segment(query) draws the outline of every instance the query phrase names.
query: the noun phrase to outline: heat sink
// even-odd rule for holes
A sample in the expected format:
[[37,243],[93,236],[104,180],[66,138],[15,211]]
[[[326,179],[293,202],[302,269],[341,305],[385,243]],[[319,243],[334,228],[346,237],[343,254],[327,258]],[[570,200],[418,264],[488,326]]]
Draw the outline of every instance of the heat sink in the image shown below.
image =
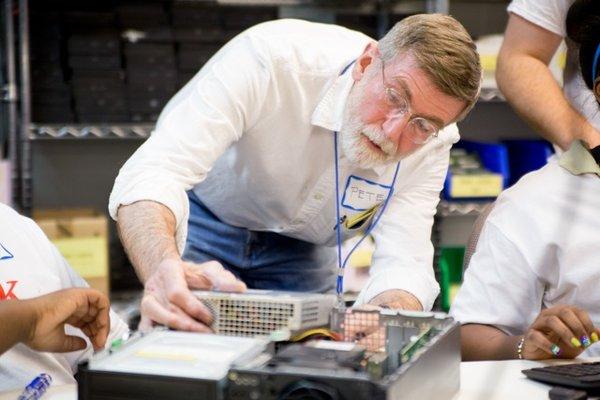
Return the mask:
[[195,291],[194,293],[212,312],[214,321],[211,327],[215,332],[222,335],[254,337],[259,336],[269,336],[273,331],[288,330],[292,333],[298,331],[315,327],[329,325],[329,313],[336,303],[336,295],[262,290],[249,290],[243,293],[232,293],[205,291]]

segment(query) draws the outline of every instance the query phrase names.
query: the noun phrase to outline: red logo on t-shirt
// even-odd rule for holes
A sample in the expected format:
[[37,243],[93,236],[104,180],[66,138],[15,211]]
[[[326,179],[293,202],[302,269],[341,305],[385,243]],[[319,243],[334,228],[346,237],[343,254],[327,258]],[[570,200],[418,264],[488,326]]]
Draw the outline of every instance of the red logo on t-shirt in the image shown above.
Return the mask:
[[5,300],[18,299],[16,295],[13,292],[15,287],[18,282],[19,281],[7,281],[6,283],[0,282],[0,301]]

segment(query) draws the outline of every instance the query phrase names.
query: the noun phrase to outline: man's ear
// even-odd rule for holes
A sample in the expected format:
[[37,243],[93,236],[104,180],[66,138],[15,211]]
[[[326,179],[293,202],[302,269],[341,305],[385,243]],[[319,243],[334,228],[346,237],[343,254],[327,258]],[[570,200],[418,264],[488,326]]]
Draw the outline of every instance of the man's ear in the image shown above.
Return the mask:
[[366,69],[376,58],[380,56],[377,42],[373,41],[368,43],[362,53],[357,59],[353,68],[352,72],[352,76],[355,81],[359,81],[363,76]]
[[596,78],[593,85],[593,91],[596,99],[599,104],[600,102],[600,76]]

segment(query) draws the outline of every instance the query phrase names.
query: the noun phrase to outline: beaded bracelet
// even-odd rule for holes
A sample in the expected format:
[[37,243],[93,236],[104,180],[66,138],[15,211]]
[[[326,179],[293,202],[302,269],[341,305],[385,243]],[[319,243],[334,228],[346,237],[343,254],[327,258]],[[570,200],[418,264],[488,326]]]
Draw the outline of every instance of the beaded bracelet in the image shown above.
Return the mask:
[[518,359],[523,359],[523,354],[522,354],[525,338],[526,337],[522,336],[517,345],[517,351]]

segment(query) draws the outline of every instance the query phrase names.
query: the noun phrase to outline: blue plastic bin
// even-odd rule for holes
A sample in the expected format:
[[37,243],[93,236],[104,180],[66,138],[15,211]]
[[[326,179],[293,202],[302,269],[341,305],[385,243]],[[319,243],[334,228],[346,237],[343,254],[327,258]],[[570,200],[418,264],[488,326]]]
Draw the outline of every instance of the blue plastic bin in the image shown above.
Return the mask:
[[[503,178],[503,188],[506,188],[509,182],[510,172],[507,148],[504,144],[498,143],[488,143],[460,140],[453,148],[463,148],[469,153],[473,152],[478,154],[483,167],[490,172],[501,174]],[[450,195],[451,191],[451,180],[452,174],[449,169],[444,184],[443,197],[448,200],[453,199]],[[466,198],[460,198],[460,200],[469,200]],[[482,197],[475,200],[484,200]]]
[[510,173],[509,186],[511,186],[519,180],[524,175],[530,172],[538,169],[542,167],[546,164],[548,159],[553,153],[553,148],[549,142],[542,140],[506,140],[502,142],[507,147],[510,169]]

